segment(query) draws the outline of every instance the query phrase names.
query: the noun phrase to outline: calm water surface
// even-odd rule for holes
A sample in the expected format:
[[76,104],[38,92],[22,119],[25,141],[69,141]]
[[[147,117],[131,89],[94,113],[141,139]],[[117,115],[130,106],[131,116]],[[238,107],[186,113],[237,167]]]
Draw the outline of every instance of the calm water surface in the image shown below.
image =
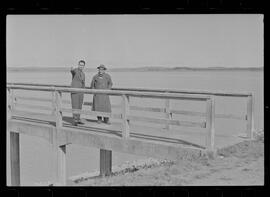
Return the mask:
[[[122,87],[133,88],[137,87],[146,88],[160,88],[192,90],[199,90],[235,92],[252,92],[255,97],[255,129],[263,129],[264,122],[263,105],[263,71],[187,71],[183,72],[110,72],[115,87]],[[42,182],[51,181],[52,174],[51,153],[52,149],[45,140],[38,138],[29,136],[21,135],[21,181],[22,185],[32,185],[37,182]],[[67,176],[71,176],[86,172],[90,172],[99,168],[99,150],[94,148],[87,148],[75,145],[69,145],[67,152]],[[59,72],[12,72],[7,74],[7,81],[12,82],[39,83],[43,83],[69,85],[71,81],[71,74]],[[244,116],[246,108],[246,100],[237,98],[224,98],[216,97],[216,113],[231,113]],[[245,125],[243,121],[236,121],[232,120],[218,119],[216,122],[216,131],[219,132],[226,130],[238,133],[245,130]],[[113,152],[113,165],[121,164],[125,161],[129,161],[145,157]],[[204,106],[190,102],[174,102],[174,108],[199,111],[203,110]],[[156,106],[160,104],[157,100],[156,104],[146,99],[142,102],[135,99],[132,102],[139,104],[144,104]],[[92,78],[95,73],[86,73],[86,85],[89,86]],[[112,103],[118,104],[121,101],[117,98],[112,97]],[[9,173],[9,161],[7,160],[8,167],[7,172],[8,184],[10,180]],[[92,100],[91,95],[86,95],[85,100]],[[70,95],[65,95],[66,99],[70,99]],[[34,95],[38,97],[43,95]]]

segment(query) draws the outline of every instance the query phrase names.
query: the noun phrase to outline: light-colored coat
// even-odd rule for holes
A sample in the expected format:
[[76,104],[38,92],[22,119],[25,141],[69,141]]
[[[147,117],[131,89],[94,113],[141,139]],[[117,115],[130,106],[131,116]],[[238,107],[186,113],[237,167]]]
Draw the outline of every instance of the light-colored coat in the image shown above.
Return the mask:
[[[107,112],[111,112],[111,106],[109,96],[104,94],[94,94],[93,99],[93,103],[92,110],[95,111]],[[113,84],[110,75],[106,73],[105,72],[102,76],[98,74],[96,74],[93,78],[91,83],[90,88],[95,89],[111,89],[111,88]]]

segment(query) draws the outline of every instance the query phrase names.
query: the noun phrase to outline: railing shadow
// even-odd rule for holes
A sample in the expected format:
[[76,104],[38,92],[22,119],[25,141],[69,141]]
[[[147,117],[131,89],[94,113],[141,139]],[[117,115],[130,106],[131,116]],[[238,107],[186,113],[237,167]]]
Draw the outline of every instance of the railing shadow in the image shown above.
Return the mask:
[[42,124],[46,124],[51,125],[55,127],[56,125],[56,123],[52,121],[44,120],[37,119],[26,117],[16,116],[12,116],[12,119],[25,121]]

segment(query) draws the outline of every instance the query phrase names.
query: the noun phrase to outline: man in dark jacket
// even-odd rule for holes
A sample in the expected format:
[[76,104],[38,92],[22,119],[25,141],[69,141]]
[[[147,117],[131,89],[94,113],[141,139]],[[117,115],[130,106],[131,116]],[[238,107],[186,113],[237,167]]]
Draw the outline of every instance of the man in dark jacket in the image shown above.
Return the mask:
[[[76,68],[71,67],[72,80],[71,85],[72,88],[84,88],[85,86],[85,75],[83,71],[85,65],[85,61],[84,60],[80,60],[78,63],[78,67]],[[82,109],[83,100],[84,94],[82,93],[71,93],[72,109]],[[73,114],[73,125],[77,126],[77,124],[83,124],[80,119],[80,114],[74,113]]]
[[[105,66],[101,64],[99,67],[97,67],[99,71],[98,72],[93,78],[91,83],[90,88],[95,89],[111,89],[111,88],[113,84],[111,78],[109,74],[105,73],[106,68]],[[94,111],[107,112],[111,112],[111,106],[109,96],[105,94],[94,94],[93,97],[93,103],[92,110]],[[103,117],[106,124],[110,124],[109,122],[109,118],[107,117]],[[98,116],[98,123],[101,123],[102,121],[102,117],[100,116]]]

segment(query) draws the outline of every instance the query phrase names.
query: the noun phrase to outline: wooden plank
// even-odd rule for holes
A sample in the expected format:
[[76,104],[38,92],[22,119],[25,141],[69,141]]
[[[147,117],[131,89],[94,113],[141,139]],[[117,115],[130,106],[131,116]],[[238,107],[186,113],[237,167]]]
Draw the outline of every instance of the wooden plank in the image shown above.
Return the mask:
[[[64,99],[63,98],[62,103],[67,104],[71,104],[71,101],[69,100]],[[93,104],[92,102],[87,102],[87,101],[83,103],[83,105],[90,106],[94,105]],[[111,107],[115,108],[119,108],[122,106],[118,105],[111,105]]]
[[104,177],[104,176],[108,176],[111,175],[112,171],[112,151],[110,150],[100,149],[100,175]]
[[[216,91],[198,90],[188,90],[170,89],[152,88],[124,88],[118,87],[120,88],[112,88],[112,90],[123,91],[134,91],[153,92],[163,92],[187,94],[192,94],[211,95],[219,96],[240,97],[246,97],[252,94],[248,92],[234,92]],[[40,86],[61,87],[66,88],[71,86],[64,85],[52,84],[46,84],[28,83],[12,83],[8,82],[7,84],[8,86],[15,85],[35,86]]]
[[130,106],[130,110],[146,111],[153,112],[165,112],[165,109],[163,108],[152,107],[148,107],[134,106]]
[[202,112],[197,112],[189,111],[181,110],[177,110],[171,109],[171,113],[176,114],[185,115],[192,116],[196,116],[205,117],[206,115],[206,113]]
[[191,127],[195,127],[206,128],[206,122],[198,122],[184,121],[174,120],[170,120],[170,124],[173,125],[182,126]]
[[127,95],[137,97],[161,98],[179,99],[184,100],[204,101],[209,98],[209,96],[199,95],[186,94],[172,93],[147,92],[131,91],[124,91],[110,90],[92,89],[74,88],[70,88],[50,87],[30,86],[20,85],[7,85],[8,88],[19,89],[27,90],[31,90],[36,91],[34,90],[43,91],[55,91],[80,93],[91,94],[101,94],[116,95],[120,96],[123,95]]
[[[64,99],[63,98],[62,103],[67,104],[71,104],[71,101],[66,99]],[[92,102],[84,102],[83,105],[92,106]]]
[[72,109],[62,108],[61,109],[62,112],[73,113],[78,113],[87,115],[100,116],[113,118],[117,119],[121,119],[121,115],[119,114],[114,114],[105,112],[101,112],[88,110]]
[[47,102],[51,102],[51,99],[49,98],[43,98],[31,97],[19,96],[14,97],[18,100],[23,100],[36,101]]
[[165,89],[155,88],[157,89],[151,88],[152,89],[148,88],[112,88],[112,90],[127,91],[135,91],[152,92],[163,92],[176,93],[193,94],[207,95],[220,96],[238,97],[246,97],[250,95],[252,93],[247,92],[243,92],[243,91],[239,93],[240,92],[234,92],[216,91],[198,90],[187,90],[169,89]]
[[37,105],[33,105],[27,104],[18,103],[17,102],[16,107],[23,108],[35,109],[46,110],[51,111],[54,109],[52,107],[44,106]]
[[[130,106],[130,110],[142,111],[157,112],[165,112],[165,109],[164,108],[152,107],[148,107],[134,106]],[[112,105],[112,108],[120,108],[123,106],[121,105]]]
[[184,121],[174,120],[170,120],[158,118],[142,117],[130,115],[128,117],[129,120],[138,121],[153,123],[160,124],[164,124],[168,123],[172,125],[183,126],[194,127],[198,127],[205,128],[205,122],[198,122]]
[[232,114],[215,114],[215,118],[219,118],[230,119],[245,120],[245,116],[241,116]]
[[10,159],[11,181],[11,185],[14,186],[20,186],[20,146],[19,133],[11,132],[10,133]]
[[206,115],[207,113],[206,122],[206,127],[207,133],[206,142],[206,146],[209,151],[213,151],[214,150],[214,146],[215,128],[215,104],[214,97],[211,99],[207,100],[206,109]]
[[[202,112],[184,111],[186,110],[172,110],[170,111],[174,114],[186,115],[189,116],[193,116],[206,117],[206,113]],[[215,118],[219,118],[232,119],[244,120],[247,118],[244,116],[237,115],[231,114],[215,114]]]
[[127,139],[128,137],[129,139],[130,131],[129,121],[128,117],[130,113],[129,104],[129,97],[127,95],[123,95],[122,98],[123,99],[122,102],[123,102],[122,107],[123,105],[122,111],[123,127],[122,134],[123,138]]
[[254,124],[254,98],[252,95],[247,98],[247,121],[246,130],[246,134],[248,138],[253,138]]
[[46,84],[32,83],[15,83],[9,82],[6,84],[11,85],[18,85],[33,86],[43,86],[58,87],[70,87],[70,85],[66,85],[54,84]]
[[20,110],[13,110],[12,112],[12,116],[17,117],[27,118],[41,120],[51,121],[55,121],[55,119],[52,115],[48,114],[41,113],[37,112],[32,112]]

